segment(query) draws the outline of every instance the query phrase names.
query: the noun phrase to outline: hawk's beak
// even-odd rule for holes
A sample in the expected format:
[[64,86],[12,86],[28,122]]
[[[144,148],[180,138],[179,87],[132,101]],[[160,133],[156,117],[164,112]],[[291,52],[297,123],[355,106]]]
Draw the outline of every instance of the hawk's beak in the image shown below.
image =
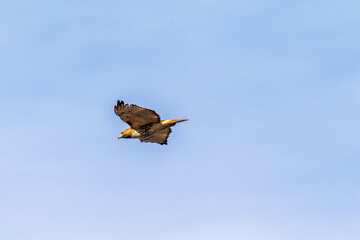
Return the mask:
[[122,138],[123,136],[123,134],[120,134],[118,137],[118,139]]

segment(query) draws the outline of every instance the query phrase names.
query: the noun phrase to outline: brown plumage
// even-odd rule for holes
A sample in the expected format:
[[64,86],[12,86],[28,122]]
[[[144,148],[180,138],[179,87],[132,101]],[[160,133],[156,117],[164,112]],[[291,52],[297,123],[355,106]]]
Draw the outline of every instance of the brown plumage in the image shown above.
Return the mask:
[[130,125],[130,127],[121,133],[118,138],[139,138],[141,142],[149,142],[163,144],[167,144],[167,140],[169,136],[172,131],[170,127],[174,126],[176,123],[186,121],[189,119],[175,120],[161,120],[159,115],[155,111],[132,104],[130,105],[118,100],[116,105],[114,107],[115,114],[119,116],[122,120]]

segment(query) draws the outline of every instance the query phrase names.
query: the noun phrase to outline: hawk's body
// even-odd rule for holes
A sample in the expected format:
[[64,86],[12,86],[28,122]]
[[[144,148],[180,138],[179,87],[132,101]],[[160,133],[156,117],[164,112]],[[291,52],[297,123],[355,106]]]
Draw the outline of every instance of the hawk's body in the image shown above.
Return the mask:
[[170,127],[174,126],[176,123],[180,122],[187,121],[187,119],[179,120],[161,120],[159,115],[154,111],[150,109],[143,108],[132,104],[130,105],[126,104],[122,101],[118,101],[114,108],[115,114],[119,116],[122,120],[130,125],[130,127],[121,133],[118,138],[139,138],[141,142],[150,142],[162,144],[167,144],[167,140],[169,136],[172,131]]

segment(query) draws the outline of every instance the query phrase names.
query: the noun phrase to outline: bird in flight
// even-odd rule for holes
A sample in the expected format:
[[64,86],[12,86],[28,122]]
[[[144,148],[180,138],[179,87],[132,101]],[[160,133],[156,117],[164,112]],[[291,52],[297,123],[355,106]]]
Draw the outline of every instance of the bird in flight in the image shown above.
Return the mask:
[[118,100],[116,105],[114,107],[115,114],[119,116],[123,121],[130,125],[130,127],[122,132],[118,137],[118,139],[123,138],[138,138],[142,142],[148,142],[157,143],[162,145],[167,144],[167,140],[171,132],[172,132],[171,127],[180,122],[186,121],[189,119],[175,120],[161,120],[159,115],[153,110],[145,108],[132,104],[130,105]]

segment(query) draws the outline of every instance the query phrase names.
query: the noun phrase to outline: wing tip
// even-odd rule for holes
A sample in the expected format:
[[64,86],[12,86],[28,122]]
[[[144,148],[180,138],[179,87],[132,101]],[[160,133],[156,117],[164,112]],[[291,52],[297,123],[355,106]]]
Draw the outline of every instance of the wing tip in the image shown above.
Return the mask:
[[122,101],[118,100],[117,99],[117,103],[116,107],[119,107],[117,108],[122,107],[124,106],[124,101],[120,100]]
[[123,107],[124,106],[124,102],[119,100],[117,100],[117,104],[114,106],[114,110],[117,115],[118,115],[119,108]]

